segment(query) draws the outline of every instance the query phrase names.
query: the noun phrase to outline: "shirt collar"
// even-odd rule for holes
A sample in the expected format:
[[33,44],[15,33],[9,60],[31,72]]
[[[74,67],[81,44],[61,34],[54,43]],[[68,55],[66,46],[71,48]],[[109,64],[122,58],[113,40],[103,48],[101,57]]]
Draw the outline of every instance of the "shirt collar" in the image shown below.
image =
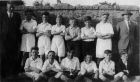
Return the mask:
[[25,22],[33,22],[33,19],[32,19],[29,21],[25,20]]
[[49,25],[48,21],[47,23],[44,23],[42,22],[41,24]]
[[126,24],[127,23],[130,23],[130,19],[128,22],[128,20],[124,20]]
[[30,57],[30,60],[34,61],[37,61],[38,60],[38,56],[35,60],[32,59],[34,58]]

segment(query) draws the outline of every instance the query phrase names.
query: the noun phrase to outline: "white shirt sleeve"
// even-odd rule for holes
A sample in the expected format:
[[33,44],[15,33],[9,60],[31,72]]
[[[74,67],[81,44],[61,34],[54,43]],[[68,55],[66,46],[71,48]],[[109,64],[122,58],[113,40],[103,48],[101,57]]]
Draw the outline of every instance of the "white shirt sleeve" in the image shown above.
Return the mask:
[[76,70],[80,70],[80,63],[78,58],[76,58],[76,62],[77,60],[76,65]]
[[34,19],[33,29],[35,30],[37,27],[37,23]]
[[48,63],[47,59],[44,63],[43,67],[42,68],[42,72],[45,72],[47,68],[48,64]]
[[20,25],[20,30],[23,30],[24,26],[23,26],[25,22],[25,20],[22,20],[21,27]]
[[51,29],[52,34],[54,31],[55,33],[56,28],[55,30],[56,25],[53,25]]
[[65,67],[65,59],[66,58],[62,59],[61,63],[61,67]]
[[40,25],[39,23],[36,27],[36,30],[39,34],[40,29],[39,31]]
[[81,38],[83,38],[85,34],[84,33],[84,28],[85,27],[81,28]]
[[52,25],[50,23],[47,27],[46,25],[45,31],[52,30]]
[[67,32],[66,31],[66,28],[63,24],[62,29],[63,33]]
[[96,26],[96,35],[101,34],[100,26],[99,22]]
[[83,76],[86,72],[85,66],[83,61],[81,64],[81,68],[80,72]]
[[93,65],[94,73],[98,70],[97,66],[95,62],[91,63],[93,64],[92,67]]
[[103,73],[103,62],[101,61],[99,65],[99,74],[102,75]]
[[30,58],[27,58],[27,59],[25,63],[24,69],[31,67],[30,66]]
[[54,64],[55,62],[54,66],[55,64],[56,69],[61,69],[61,68],[58,62],[55,60]]
[[108,73],[111,75],[114,75],[115,73],[115,63],[112,61],[111,65],[110,70]]
[[43,61],[40,59],[39,59],[37,64],[37,68],[41,70],[42,69]]

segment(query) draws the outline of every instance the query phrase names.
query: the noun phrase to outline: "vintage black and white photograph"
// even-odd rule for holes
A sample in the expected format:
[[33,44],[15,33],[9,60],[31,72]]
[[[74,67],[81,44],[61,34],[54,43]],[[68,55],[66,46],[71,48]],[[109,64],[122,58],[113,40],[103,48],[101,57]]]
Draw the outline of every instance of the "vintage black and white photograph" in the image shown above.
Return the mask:
[[140,0],[0,0],[0,82],[140,82],[140,18]]

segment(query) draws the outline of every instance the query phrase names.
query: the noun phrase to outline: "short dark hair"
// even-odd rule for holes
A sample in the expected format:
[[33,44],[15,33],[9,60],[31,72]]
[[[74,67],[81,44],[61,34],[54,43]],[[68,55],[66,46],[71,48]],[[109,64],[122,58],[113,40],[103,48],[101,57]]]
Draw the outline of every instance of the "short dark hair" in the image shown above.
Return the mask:
[[76,20],[76,18],[72,17],[70,17],[69,20]]
[[35,15],[34,14],[32,9],[26,9],[25,11],[25,15],[27,15],[27,13],[30,13],[31,15]]
[[89,54],[86,54],[84,57],[84,61],[86,61],[86,57],[89,56],[91,57],[91,61],[93,56]]
[[69,53],[67,52],[74,54],[74,50],[73,49],[70,49],[66,52]]
[[88,54],[87,55],[86,53],[85,58],[88,56],[91,56],[92,58],[92,55]]
[[91,21],[92,20],[90,16],[86,16],[84,19],[84,21]]
[[31,51],[33,50],[37,50],[38,52],[39,48],[37,47],[33,47],[32,46]]
[[[51,53],[53,53],[53,58],[55,58],[55,52],[53,51],[49,51],[48,54]],[[48,58],[48,55],[47,56]]]
[[58,18],[62,19],[63,18],[62,15],[57,15],[56,18]]
[[42,13],[42,15],[49,16],[50,15],[49,12],[46,11]]
[[49,51],[48,54],[51,53],[53,53],[55,56],[55,52],[53,51]]
[[104,53],[107,54],[112,54],[112,51],[110,50],[105,50]]

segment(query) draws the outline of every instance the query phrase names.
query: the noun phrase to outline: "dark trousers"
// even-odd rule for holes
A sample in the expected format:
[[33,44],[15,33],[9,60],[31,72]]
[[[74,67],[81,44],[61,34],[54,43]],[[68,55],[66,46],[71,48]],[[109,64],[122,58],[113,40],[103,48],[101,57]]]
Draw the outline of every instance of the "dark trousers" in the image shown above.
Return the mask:
[[74,49],[74,56],[79,58],[81,55],[81,41],[66,41],[66,49],[67,51],[72,49],[73,51]]
[[99,80],[98,79],[94,79],[94,75],[96,74],[92,73],[94,74],[87,74],[79,76],[76,77],[75,82],[88,82],[84,79],[87,78],[93,81],[94,82],[99,82]]
[[135,68],[134,59],[135,61],[134,57],[135,57],[133,50],[134,51],[133,45],[130,43],[129,43],[127,48],[125,49],[119,49],[119,52],[124,51],[126,51],[128,55],[128,63],[127,61],[128,65],[128,70],[130,71],[130,75],[134,75],[132,74],[136,71],[135,70],[134,66]]
[[71,79],[75,79],[77,75],[77,72],[73,72],[73,76],[72,74],[71,76],[69,71],[64,71],[63,74],[64,75]]
[[84,56],[87,54],[92,55],[94,62],[96,57],[95,54],[96,49],[95,46],[96,48],[95,44],[96,46],[95,41],[83,41],[82,44],[82,59],[84,59]]
[[49,71],[47,72],[46,72],[43,74],[49,78],[55,76],[57,72],[53,71]]

